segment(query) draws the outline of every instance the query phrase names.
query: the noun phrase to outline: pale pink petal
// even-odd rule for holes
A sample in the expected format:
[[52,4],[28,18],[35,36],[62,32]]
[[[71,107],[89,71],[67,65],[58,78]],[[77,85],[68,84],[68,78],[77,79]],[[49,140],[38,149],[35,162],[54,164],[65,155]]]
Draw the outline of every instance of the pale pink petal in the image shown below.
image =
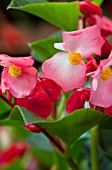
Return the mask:
[[1,81],[4,81],[1,83],[6,85],[5,86],[10,92],[13,96],[17,98],[21,98],[26,96],[30,94],[36,85],[37,78],[35,72],[34,75],[31,76],[29,72],[29,74],[24,72],[23,71],[22,75],[16,78],[14,78],[8,73],[8,69],[6,68],[5,67],[2,73],[2,77]]
[[66,92],[67,92],[75,88],[79,88],[80,87],[84,84],[86,80],[86,75],[85,77],[86,71],[86,66],[84,62],[80,63],[82,64],[74,65],[70,64],[70,62],[68,60],[68,54],[64,52],[60,52],[56,54],[50,59],[45,61],[42,66],[42,69],[45,75],[45,77],[53,80],[60,86],[61,86],[63,91]]
[[66,48],[68,52],[73,52],[73,51],[81,53],[81,55],[84,57],[82,58],[87,58],[91,56],[93,54],[101,55],[99,54],[101,54],[101,50],[102,46],[104,43],[104,41],[102,37],[101,38],[100,28],[99,30],[98,26],[94,25],[95,26],[88,27],[82,30],[81,30],[74,32],[63,32],[63,40],[65,44],[65,48]]
[[32,57],[31,56],[27,57],[11,57],[7,55],[3,54],[0,55],[0,60],[9,62],[16,65],[22,65],[27,66],[35,64],[34,63],[34,61]]
[[91,93],[89,102],[93,104],[94,105],[104,107],[108,107],[112,105],[112,77],[108,80],[101,80],[103,79],[99,77],[98,81],[98,85],[96,90],[95,92],[92,88],[91,91]]
[[65,44],[63,43],[56,43],[55,42],[54,47],[60,50],[66,51],[65,46],[64,48]]
[[96,90],[98,86],[98,78],[94,78],[92,82],[92,87],[93,91],[97,91]]

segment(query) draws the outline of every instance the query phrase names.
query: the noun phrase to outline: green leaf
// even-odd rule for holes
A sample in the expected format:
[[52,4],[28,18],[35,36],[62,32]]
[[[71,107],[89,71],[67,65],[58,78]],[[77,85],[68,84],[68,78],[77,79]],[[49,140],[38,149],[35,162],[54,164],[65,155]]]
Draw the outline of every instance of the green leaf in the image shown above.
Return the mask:
[[92,2],[99,6],[103,3],[103,0],[92,0]]
[[12,1],[11,2],[9,6],[15,6],[19,7],[31,4],[42,3],[49,2],[46,0],[27,0],[21,1],[17,0],[15,1],[16,0]]
[[91,109],[81,109],[74,112],[59,120],[53,121],[49,121],[45,119],[40,118],[40,117],[33,113],[28,111],[27,109],[17,106],[16,106],[13,111],[11,115],[10,114],[10,119],[12,119],[14,118],[13,114],[15,114],[15,109],[19,109],[20,113],[22,117],[25,122],[25,124],[29,124],[33,123],[43,127],[50,133],[53,135],[55,135],[63,140],[63,142],[64,142],[69,145],[75,142],[80,136],[93,127],[99,123],[105,120],[108,116],[103,114],[102,112],[99,112],[95,110]]
[[32,50],[34,50],[32,54],[33,54],[33,56],[35,59],[36,60],[40,62],[44,62],[46,60],[50,58],[55,54],[60,51],[55,48],[54,47],[54,43],[62,42],[62,39],[60,38],[47,38],[45,39],[39,40],[35,42],[29,44],[29,46],[30,46]]
[[76,30],[78,27],[79,8],[78,2],[58,2],[42,3],[30,4],[26,2],[28,1],[23,2],[23,0],[13,0],[8,7],[8,9],[12,8],[17,9],[30,13],[39,17],[53,24],[58,27],[64,29],[62,30],[71,31]]
[[5,101],[0,98],[0,120],[4,119],[8,117],[11,110],[12,109],[11,106],[8,105]]

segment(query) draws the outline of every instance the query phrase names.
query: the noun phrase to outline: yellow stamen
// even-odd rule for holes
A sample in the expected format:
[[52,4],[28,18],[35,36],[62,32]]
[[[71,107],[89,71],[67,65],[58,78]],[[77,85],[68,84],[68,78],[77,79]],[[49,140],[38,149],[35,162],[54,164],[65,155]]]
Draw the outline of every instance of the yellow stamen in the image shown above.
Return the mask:
[[110,67],[107,67],[107,68],[103,70],[101,74],[101,78],[104,80],[109,80],[112,75],[112,71]]
[[22,73],[22,72],[21,68],[13,65],[10,66],[8,71],[11,76],[15,78],[20,76]]
[[80,53],[76,52],[71,52],[73,53],[68,54],[68,60],[71,64],[76,65],[80,64],[82,60],[82,57]]

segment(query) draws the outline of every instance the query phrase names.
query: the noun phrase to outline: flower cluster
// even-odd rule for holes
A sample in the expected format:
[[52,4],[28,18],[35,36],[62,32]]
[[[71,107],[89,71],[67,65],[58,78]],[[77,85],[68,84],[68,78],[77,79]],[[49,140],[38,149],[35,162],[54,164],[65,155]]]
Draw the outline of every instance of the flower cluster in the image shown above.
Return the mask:
[[[1,89],[3,94],[7,92],[15,98],[15,104],[24,107],[38,115],[44,118],[46,118],[51,115],[53,111],[52,107],[54,102],[56,102],[60,99],[61,95],[61,91],[66,94],[72,90],[74,91],[67,101],[66,104],[66,112],[69,113],[73,112],[75,110],[85,107],[85,102],[89,102],[91,108],[103,108],[106,114],[112,114],[112,52],[111,54],[112,46],[107,38],[112,32],[112,21],[102,15],[101,8],[90,2],[82,1],[84,2],[80,2],[80,10],[84,16],[80,19],[79,26],[79,30],[70,32],[62,32],[63,43],[55,43],[54,47],[62,51],[57,53],[51,58],[45,61],[42,65],[42,69],[44,77],[42,78],[37,75],[37,69],[33,67],[34,61],[32,57],[19,57],[21,58],[13,57],[13,58],[4,54],[0,55],[0,65],[4,67],[1,77]],[[34,131],[36,127],[30,127],[24,126],[28,129]],[[86,85],[86,80],[90,80],[90,85],[88,88]],[[105,56],[104,60],[100,56]],[[97,59],[101,61],[97,63]],[[34,130],[31,129],[34,128]]]

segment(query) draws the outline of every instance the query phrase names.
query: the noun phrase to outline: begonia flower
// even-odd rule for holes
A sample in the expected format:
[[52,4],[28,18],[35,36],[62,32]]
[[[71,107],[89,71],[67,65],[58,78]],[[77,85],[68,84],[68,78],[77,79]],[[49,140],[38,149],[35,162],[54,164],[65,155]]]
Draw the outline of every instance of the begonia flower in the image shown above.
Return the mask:
[[71,94],[73,95],[71,95],[66,103],[66,112],[69,113],[70,113],[78,109],[84,108],[84,105],[86,101],[89,101],[90,93],[90,89],[88,88],[83,88],[79,89],[76,91]]
[[2,54],[1,56],[0,54],[0,65],[4,67],[1,78],[1,88],[3,93],[5,93],[6,89],[9,90],[12,95],[17,98],[21,98],[29,95],[32,91],[36,85],[37,77],[37,69],[32,66],[34,62],[33,58],[31,56],[29,57],[18,57],[20,58],[15,57],[11,57],[7,55]]
[[89,102],[96,106],[98,106],[106,108],[111,106],[112,104],[112,53],[111,53],[108,59],[101,60],[100,63],[100,64],[94,75],[92,76],[93,78],[91,88],[91,93]]
[[[37,84],[35,88],[32,93],[28,96],[24,98],[18,99],[17,100],[17,105],[24,107],[38,115],[44,118],[46,118],[50,115],[52,114],[52,103],[57,101],[60,97],[61,93],[61,89],[60,88],[56,83],[51,80],[46,79],[42,79],[42,80],[37,81]],[[54,99],[53,97],[54,95]]]
[[86,79],[86,65],[83,60],[83,58],[88,58],[93,54],[101,55],[101,48],[104,42],[103,38],[101,36],[99,28],[97,26],[93,26],[81,30],[70,32],[64,32],[62,33],[63,39],[63,43],[56,43],[54,44],[55,48],[59,49],[64,50],[64,52],[60,52],[56,54],[51,58],[50,59],[45,61],[42,66],[42,69],[44,73],[46,78],[54,80],[58,85],[62,87],[63,92],[67,92],[75,88],[79,88],[85,83]]

